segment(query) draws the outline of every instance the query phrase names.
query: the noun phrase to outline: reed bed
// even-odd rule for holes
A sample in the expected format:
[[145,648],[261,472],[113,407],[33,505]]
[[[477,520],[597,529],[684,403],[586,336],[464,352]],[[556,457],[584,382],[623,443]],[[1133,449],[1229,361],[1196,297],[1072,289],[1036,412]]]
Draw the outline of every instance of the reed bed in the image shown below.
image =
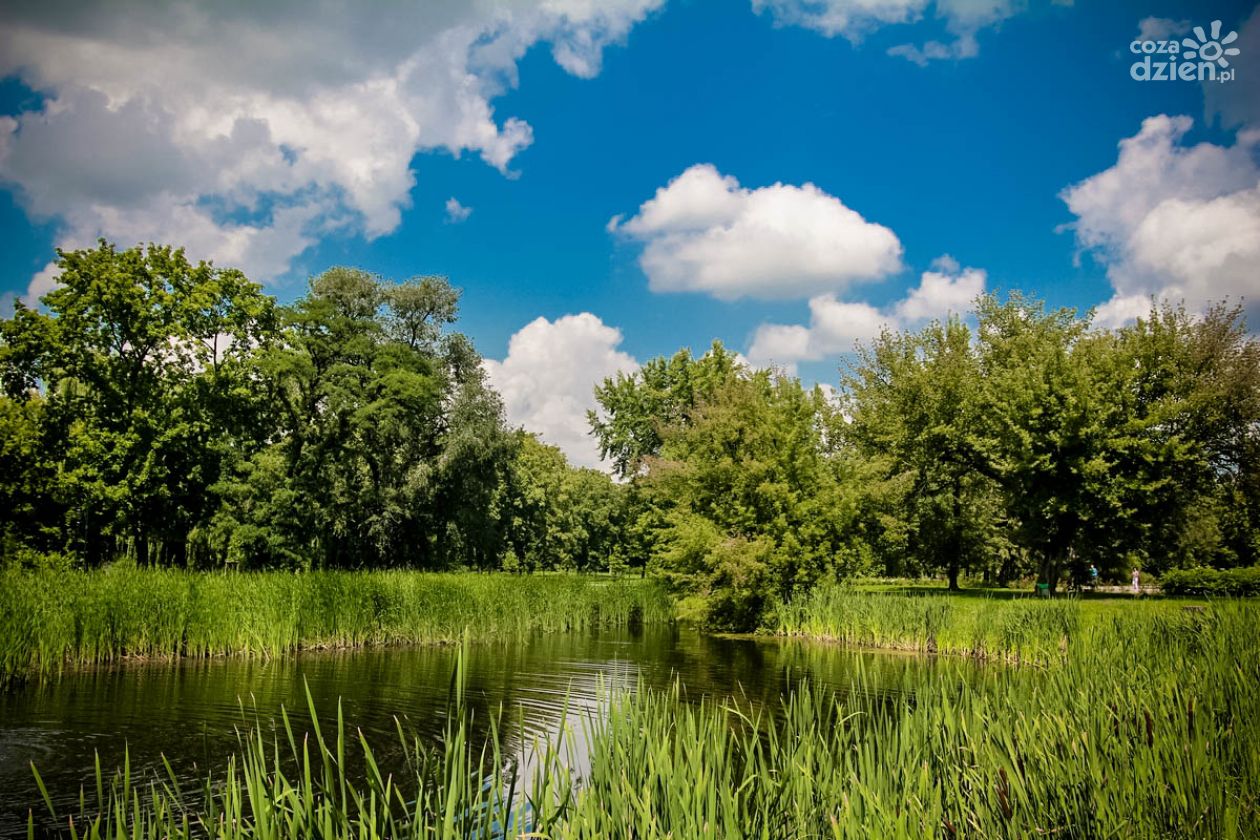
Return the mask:
[[412,572],[211,573],[114,567],[95,572],[53,571],[0,573],[0,681],[20,675],[59,673],[63,668],[108,663],[127,657],[202,657],[231,654],[274,656],[301,649],[453,641],[468,627],[475,640],[507,638],[538,631],[548,632],[666,620],[671,616],[668,600],[651,581],[570,575],[442,574]]
[[[470,744],[457,690],[445,737],[437,747],[412,743],[406,777],[382,776],[366,742],[347,734],[341,720],[326,739],[314,719],[305,738],[286,717],[278,735],[254,729],[223,775],[207,781],[199,804],[189,805],[172,778],[135,789],[123,773],[97,781],[76,815],[57,815],[69,835],[106,840],[176,838],[542,838],[1075,838],[1260,837],[1260,642],[1254,605],[1218,604],[1200,613],[1148,612],[1116,615],[1086,627],[1066,658],[1054,668],[985,668],[980,679],[958,680],[944,671],[908,680],[902,691],[876,692],[860,670],[847,693],[825,694],[803,682],[776,714],[716,698],[689,703],[681,691],[643,691],[615,698],[607,715],[570,720],[568,739],[539,745],[525,766],[506,751],[496,729],[484,745]],[[347,750],[368,768],[361,778],[347,778]],[[521,766],[536,768],[527,779],[516,772]]]
[[1084,600],[1074,597],[1010,597],[869,591],[839,585],[820,587],[775,612],[770,628],[778,634],[836,641],[856,646],[958,654],[1015,662],[1045,663],[1061,658],[1086,628],[1125,617],[1141,617],[1147,620],[1184,613],[1187,606],[1198,609],[1203,602],[1121,598]]

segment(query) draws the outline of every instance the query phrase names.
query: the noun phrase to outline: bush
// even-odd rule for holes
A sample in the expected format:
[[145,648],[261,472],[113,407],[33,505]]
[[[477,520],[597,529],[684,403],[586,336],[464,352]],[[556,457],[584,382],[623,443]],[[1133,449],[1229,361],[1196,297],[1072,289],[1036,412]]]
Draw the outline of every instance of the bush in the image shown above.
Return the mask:
[[1168,571],[1161,577],[1161,586],[1164,593],[1172,595],[1186,595],[1239,597],[1260,595],[1260,566],[1223,570],[1200,568]]

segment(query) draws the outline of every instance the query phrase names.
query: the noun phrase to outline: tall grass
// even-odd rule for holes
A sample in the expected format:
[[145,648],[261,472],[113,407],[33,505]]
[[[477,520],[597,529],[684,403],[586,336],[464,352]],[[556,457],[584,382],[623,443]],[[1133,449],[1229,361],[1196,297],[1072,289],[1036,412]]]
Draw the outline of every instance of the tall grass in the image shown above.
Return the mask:
[[1173,601],[1151,601],[1120,598],[1110,600],[1048,599],[1031,596],[1010,598],[953,595],[944,593],[920,594],[863,591],[843,586],[824,586],[779,609],[771,627],[780,634],[838,641],[858,646],[946,652],[1018,662],[1047,662],[1061,657],[1086,628],[1126,616],[1140,616],[1148,619],[1181,613],[1186,603]]
[[944,674],[905,686],[912,694],[875,693],[860,673],[848,695],[833,700],[804,685],[786,700],[781,722],[769,724],[751,714],[710,704],[691,709],[659,695],[627,705],[600,731],[590,779],[580,791],[566,826],[577,836],[924,838],[930,837],[1260,837],[1260,670],[1254,610],[1231,606],[1197,617],[1139,615],[1099,624],[1062,664],[1047,671],[989,669],[985,680],[958,682]]
[[439,574],[410,572],[208,573],[115,567],[93,572],[0,572],[0,681],[15,675],[56,672],[66,667],[111,662],[127,656],[209,656],[225,654],[277,655],[304,648],[452,641],[468,627],[475,639],[508,638],[535,631],[559,631],[669,618],[667,598],[651,582],[565,575]]
[[[97,783],[96,806],[83,805],[73,823],[77,836],[97,838],[467,838],[471,837],[672,838],[1257,837],[1260,833],[1260,645],[1255,607],[1225,603],[1198,613],[1122,613],[1086,627],[1063,661],[1048,669],[982,668],[979,679],[957,680],[946,670],[908,680],[900,692],[878,692],[860,670],[848,692],[831,697],[802,682],[776,715],[711,698],[689,705],[679,690],[622,696],[603,717],[574,720],[582,750],[538,744],[530,779],[518,778],[494,731],[484,749],[470,744],[457,703],[441,747],[414,746],[406,779],[381,776],[366,741],[348,738],[339,719],[335,735],[301,739],[287,719],[278,737],[251,732],[223,777],[206,785],[204,802],[189,807],[171,780],[136,791],[123,775]],[[344,771],[346,750],[360,750],[367,772],[352,780]]]

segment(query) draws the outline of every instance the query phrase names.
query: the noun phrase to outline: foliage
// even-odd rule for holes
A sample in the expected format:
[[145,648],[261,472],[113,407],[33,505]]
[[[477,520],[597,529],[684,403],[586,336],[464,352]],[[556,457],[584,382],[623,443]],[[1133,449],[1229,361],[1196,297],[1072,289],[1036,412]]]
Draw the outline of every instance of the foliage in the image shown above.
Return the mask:
[[333,268],[312,279],[306,295],[280,308],[237,271],[188,262],[181,251],[156,246],[120,251],[103,242],[98,249],[60,253],[61,285],[45,298],[43,312],[17,305],[13,318],[0,322],[0,476],[0,502],[8,512],[0,532],[0,560],[39,567],[66,556],[89,568],[123,557],[145,565],[248,568],[606,569],[619,552],[622,494],[604,474],[571,468],[553,448],[542,469],[537,442],[506,427],[500,398],[486,385],[479,356],[465,337],[449,329],[457,317],[459,293],[442,277],[420,277],[396,284],[353,268]]
[[541,443],[529,433],[518,432],[516,444],[519,448],[513,461],[505,502],[509,517],[510,553],[504,564],[504,568],[523,571],[550,569],[588,571],[605,567],[621,543],[625,488],[614,483],[607,474],[588,468],[573,469],[558,448]]
[[620,373],[595,387],[595,397],[602,411],[589,413],[589,422],[600,447],[601,457],[608,459],[618,477],[626,478],[640,474],[647,458],[660,453],[665,429],[687,426],[697,406],[711,398],[718,388],[738,376],[739,366],[736,355],[715,341],[709,351],[696,360],[688,349],[682,349],[671,358],[660,357],[650,360],[632,374]]
[[47,314],[17,305],[13,318],[0,322],[0,378],[5,386],[3,422],[14,427],[15,439],[5,444],[5,494],[19,515],[5,524],[8,538],[33,550],[74,553],[91,565],[122,552],[146,561],[183,562],[191,529],[205,516],[210,500],[204,489],[217,479],[222,451],[249,424],[251,409],[242,358],[269,335],[273,322],[273,303],[237,271],[190,264],[180,250],[155,246],[119,251],[103,242],[96,250],[59,252],[60,285],[43,298]]
[[978,359],[970,330],[957,318],[930,324],[918,333],[885,332],[868,347],[861,348],[852,372],[844,379],[846,403],[851,420],[840,431],[864,457],[879,467],[885,481],[901,481],[903,492],[899,501],[902,517],[885,525],[899,531],[905,550],[888,553],[886,559],[899,565],[885,570],[892,574],[944,571],[952,589],[957,589],[961,571],[983,569],[1002,546],[1002,507],[998,484],[975,464],[985,407]]
[[650,569],[715,627],[739,630],[773,622],[774,611],[817,583],[877,568],[887,575],[942,575],[956,588],[965,574],[1004,581],[1033,572],[1053,589],[1066,572],[1079,579],[1092,564],[1107,578],[1203,566],[1223,569],[1260,563],[1260,349],[1237,307],[1218,305],[1197,316],[1164,304],[1126,328],[1105,330],[1071,310],[1053,310],[1019,294],[978,299],[972,322],[955,318],[881,336],[861,350],[835,393],[804,389],[795,377],[750,370],[718,342],[698,358],[685,349],[598,384],[590,428],[617,479],[569,465],[560,452],[509,426],[472,343],[455,329],[460,294],[442,277],[416,277],[398,284],[354,268],[333,268],[312,279],[304,295],[282,307],[236,270],[189,262],[181,251],[159,245],[120,250],[103,242],[95,249],[59,252],[60,283],[35,310],[18,303],[0,331],[0,564],[96,568],[121,558],[143,565],[222,569]]
[[269,432],[251,456],[236,458],[224,480],[212,489],[225,501],[205,530],[211,550],[226,562],[245,561],[247,565],[315,567],[492,565],[498,557],[499,530],[491,507],[510,453],[498,399],[484,387],[477,365],[468,363],[466,340],[441,330],[455,315],[456,293],[440,278],[420,278],[393,286],[357,269],[334,268],[312,280],[308,295],[283,310],[280,340],[259,349],[254,358],[269,409]]
[[1024,572],[1030,559],[1040,579],[1054,588],[1065,570],[1080,579],[1092,563],[1107,577],[1122,577],[1134,563],[1152,572],[1194,564],[1235,565],[1256,560],[1257,454],[1260,450],[1260,344],[1247,337],[1240,309],[1216,306],[1197,319],[1167,305],[1121,330],[1101,330],[1069,310],[1049,311],[1040,303],[1014,293],[1004,302],[991,295],[977,300],[975,336],[959,320],[930,324],[918,332],[886,333],[864,350],[844,384],[845,405],[852,420],[841,432],[870,464],[880,466],[891,491],[879,529],[904,545],[902,552],[883,550],[887,574],[943,571],[955,587],[960,571],[979,571],[1001,581]]
[[651,570],[677,590],[708,598],[707,624],[728,629],[754,628],[765,608],[784,601],[822,576],[843,577],[863,565],[866,558],[857,542],[858,494],[848,462],[830,449],[828,433],[835,411],[821,390],[805,391],[797,380],[747,370],[734,376],[693,408],[686,423],[663,428],[660,454],[648,459],[641,485],[657,514]]
[[1194,595],[1226,597],[1260,596],[1260,566],[1218,570],[1210,568],[1176,569],[1165,572],[1160,579],[1160,587],[1163,592],[1173,595]]

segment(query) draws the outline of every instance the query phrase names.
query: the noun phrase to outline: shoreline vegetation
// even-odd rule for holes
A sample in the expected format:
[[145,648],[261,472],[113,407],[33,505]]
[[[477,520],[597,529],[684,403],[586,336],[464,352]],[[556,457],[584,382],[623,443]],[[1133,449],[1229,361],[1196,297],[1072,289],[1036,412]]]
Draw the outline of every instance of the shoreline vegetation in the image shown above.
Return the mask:
[[[446,736],[435,746],[398,732],[409,770],[398,777],[381,775],[370,744],[337,721],[283,717],[280,728],[255,725],[220,775],[206,777],[200,796],[188,794],[173,777],[138,785],[127,773],[98,774],[75,814],[55,814],[56,822],[90,838],[325,838],[614,837],[803,837],[866,838],[1086,836],[1243,838],[1260,834],[1260,717],[1255,714],[1260,686],[1260,637],[1254,632],[1255,604],[1220,601],[1198,611],[1141,609],[1085,623],[1065,656],[1049,669],[983,669],[964,681],[944,670],[879,692],[860,669],[847,691],[830,696],[803,682],[785,697],[778,715],[715,697],[689,703],[678,689],[617,695],[602,718],[571,714],[560,743],[535,743],[524,758],[513,753],[507,735],[492,725],[488,743],[473,743],[456,676]],[[347,772],[348,763],[367,768],[361,776]]]
[[[663,586],[650,579],[582,574],[435,573],[407,571],[209,572],[138,568],[123,564],[92,571],[53,570],[0,572],[0,682],[129,660],[195,658],[236,655],[270,657],[306,650],[455,642],[467,632],[470,641],[479,642],[536,632],[560,632],[676,620],[677,610]],[[1043,663],[1061,658],[1086,629],[1128,613],[1159,622],[1203,601],[1125,596],[1091,599],[1062,596],[1047,599],[1012,590],[874,589],[845,584],[820,586],[780,608],[760,627],[760,633],[842,643],[857,648],[962,655],[984,660]]]
[[820,586],[777,611],[772,629],[777,635],[841,643],[851,647],[966,656],[977,659],[1013,663],[1044,663],[1061,660],[1088,630],[1126,615],[1152,622],[1175,620],[1179,613],[1204,609],[1203,600],[1129,595],[1086,597],[1070,595],[1047,598],[1010,590],[965,590],[961,593],[944,590],[872,591],[856,586]]
[[651,580],[575,574],[433,573],[402,571],[340,572],[196,572],[115,566],[95,571],[0,571],[0,683],[23,676],[57,674],[68,668],[106,664],[129,658],[168,658],[231,655],[277,656],[306,649],[455,642],[466,634],[474,642],[538,632],[557,632],[667,620],[672,612],[663,590]]

